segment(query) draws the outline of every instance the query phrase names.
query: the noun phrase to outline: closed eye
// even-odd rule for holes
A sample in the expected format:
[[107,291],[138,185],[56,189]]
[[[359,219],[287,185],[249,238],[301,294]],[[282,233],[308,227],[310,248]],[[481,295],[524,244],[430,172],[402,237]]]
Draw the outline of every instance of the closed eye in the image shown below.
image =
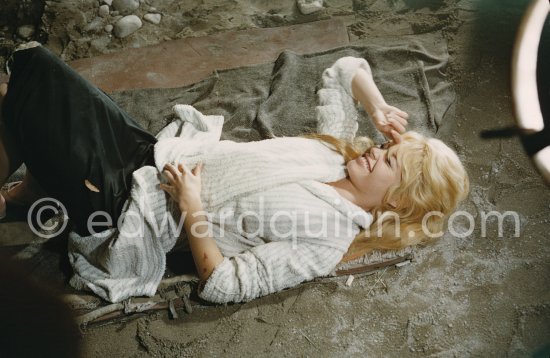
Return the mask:
[[394,165],[392,165],[391,159],[394,159],[396,166],[397,164],[397,159],[395,155],[388,155],[388,153],[386,153],[386,161],[389,167],[393,170],[397,168],[398,167],[394,167]]

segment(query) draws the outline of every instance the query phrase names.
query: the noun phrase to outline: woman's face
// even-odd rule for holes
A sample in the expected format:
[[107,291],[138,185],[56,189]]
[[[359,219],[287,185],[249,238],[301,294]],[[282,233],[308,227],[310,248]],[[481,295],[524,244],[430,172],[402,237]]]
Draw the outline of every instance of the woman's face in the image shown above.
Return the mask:
[[401,168],[395,156],[395,151],[390,151],[394,154],[388,154],[388,149],[376,147],[372,147],[363,155],[347,163],[347,168],[349,179],[358,192],[360,202],[364,203],[363,207],[369,210],[382,204],[383,199],[389,188],[395,184],[399,183],[401,176]]

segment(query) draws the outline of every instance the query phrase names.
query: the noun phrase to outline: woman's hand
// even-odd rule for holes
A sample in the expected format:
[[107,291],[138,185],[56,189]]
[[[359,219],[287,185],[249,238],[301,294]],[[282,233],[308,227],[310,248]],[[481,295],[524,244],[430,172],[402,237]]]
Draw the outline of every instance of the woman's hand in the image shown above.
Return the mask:
[[191,172],[184,164],[180,163],[177,168],[171,164],[166,164],[163,173],[169,181],[169,184],[160,184],[160,187],[170,195],[172,199],[178,203],[181,212],[187,212],[191,211],[202,210],[202,204],[200,196],[201,192],[201,175],[203,164],[201,163],[196,166]]
[[393,106],[385,104],[375,108],[371,115],[374,124],[379,131],[384,134],[385,137],[389,139],[393,139],[394,135],[392,134],[392,130],[403,134],[406,130],[408,115],[407,113]]
[[171,164],[167,164],[164,168],[163,173],[167,178],[170,184],[160,184],[160,187],[168,193],[178,204],[183,216],[185,216],[184,223],[185,232],[181,231],[181,235],[185,235],[193,256],[199,277],[202,283],[206,281],[217,266],[222,262],[224,258],[214,239],[209,228],[208,221],[206,214],[202,208],[202,203],[200,198],[201,188],[201,174],[203,167],[203,163],[199,164],[191,171],[181,163],[176,167]]
[[375,126],[386,138],[391,139],[393,138],[391,131],[393,130],[403,134],[406,130],[408,114],[405,112],[393,106],[387,104],[377,86],[370,71],[360,68],[357,71],[352,80],[352,91],[353,97],[359,101],[370,116]]

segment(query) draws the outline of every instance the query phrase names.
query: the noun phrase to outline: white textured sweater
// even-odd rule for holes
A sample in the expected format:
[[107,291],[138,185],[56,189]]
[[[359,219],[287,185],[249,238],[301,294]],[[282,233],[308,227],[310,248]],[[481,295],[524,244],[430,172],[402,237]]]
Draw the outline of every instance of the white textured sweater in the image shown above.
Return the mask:
[[[161,172],[165,164],[182,162],[191,167],[200,162],[204,163],[201,197],[211,225],[211,233],[224,257],[199,292],[201,298],[216,303],[247,301],[329,273],[338,263],[358,232],[371,224],[372,216],[342,197],[331,187],[325,184],[346,177],[343,157],[317,140],[289,137],[244,143],[219,141],[224,118],[217,116],[205,116],[189,105],[176,105],[174,109],[179,118],[160,132],[155,149],[155,167],[147,166],[134,172],[131,193],[123,209],[117,228],[83,238],[73,232],[70,236],[69,255],[75,273],[70,283],[77,288],[88,288],[108,301],[117,302],[132,296],[154,295],[165,270],[167,252],[173,248],[180,236],[186,242],[177,206],[158,186],[163,180]],[[318,91],[319,103],[317,107],[318,132],[350,140],[357,131],[357,112],[351,94],[351,80],[359,67],[371,71],[365,59],[345,57],[323,72],[323,88]]]

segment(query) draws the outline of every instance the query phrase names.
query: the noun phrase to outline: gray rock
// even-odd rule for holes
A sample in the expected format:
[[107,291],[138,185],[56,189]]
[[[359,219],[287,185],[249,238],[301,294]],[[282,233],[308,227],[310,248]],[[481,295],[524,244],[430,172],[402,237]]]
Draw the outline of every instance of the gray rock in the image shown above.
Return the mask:
[[95,33],[99,32],[102,28],[104,23],[102,18],[98,17],[97,17],[93,20],[82,29],[86,32],[91,32]]
[[136,31],[142,27],[142,23],[140,19],[135,15],[129,15],[122,18],[115,23],[113,30],[115,36],[119,38],[124,38],[128,36]]
[[305,15],[310,14],[319,10],[323,9],[323,0],[297,0],[297,5],[301,13]]
[[111,6],[113,1],[114,0],[103,0],[103,3],[108,4],[106,5]]
[[113,25],[109,24],[108,24],[104,27],[104,31],[108,32],[106,33],[111,33],[113,30]]
[[91,48],[92,48],[102,53],[106,51],[106,48],[111,40],[112,37],[108,35],[103,35],[93,39],[90,43]]
[[35,33],[35,29],[33,25],[21,25],[17,30],[17,32],[18,36],[24,39],[28,39]]
[[111,16],[115,17],[119,17],[119,12],[117,11],[111,11]]
[[99,16],[103,17],[107,17],[109,14],[109,6],[107,5],[101,5],[98,12]]
[[161,14],[157,14],[149,13],[143,16],[144,20],[145,20],[154,24],[159,24],[161,20]]
[[138,0],[113,0],[113,4],[112,4],[116,11],[119,11],[120,14],[125,15],[131,14],[133,12],[139,7],[140,3]]

